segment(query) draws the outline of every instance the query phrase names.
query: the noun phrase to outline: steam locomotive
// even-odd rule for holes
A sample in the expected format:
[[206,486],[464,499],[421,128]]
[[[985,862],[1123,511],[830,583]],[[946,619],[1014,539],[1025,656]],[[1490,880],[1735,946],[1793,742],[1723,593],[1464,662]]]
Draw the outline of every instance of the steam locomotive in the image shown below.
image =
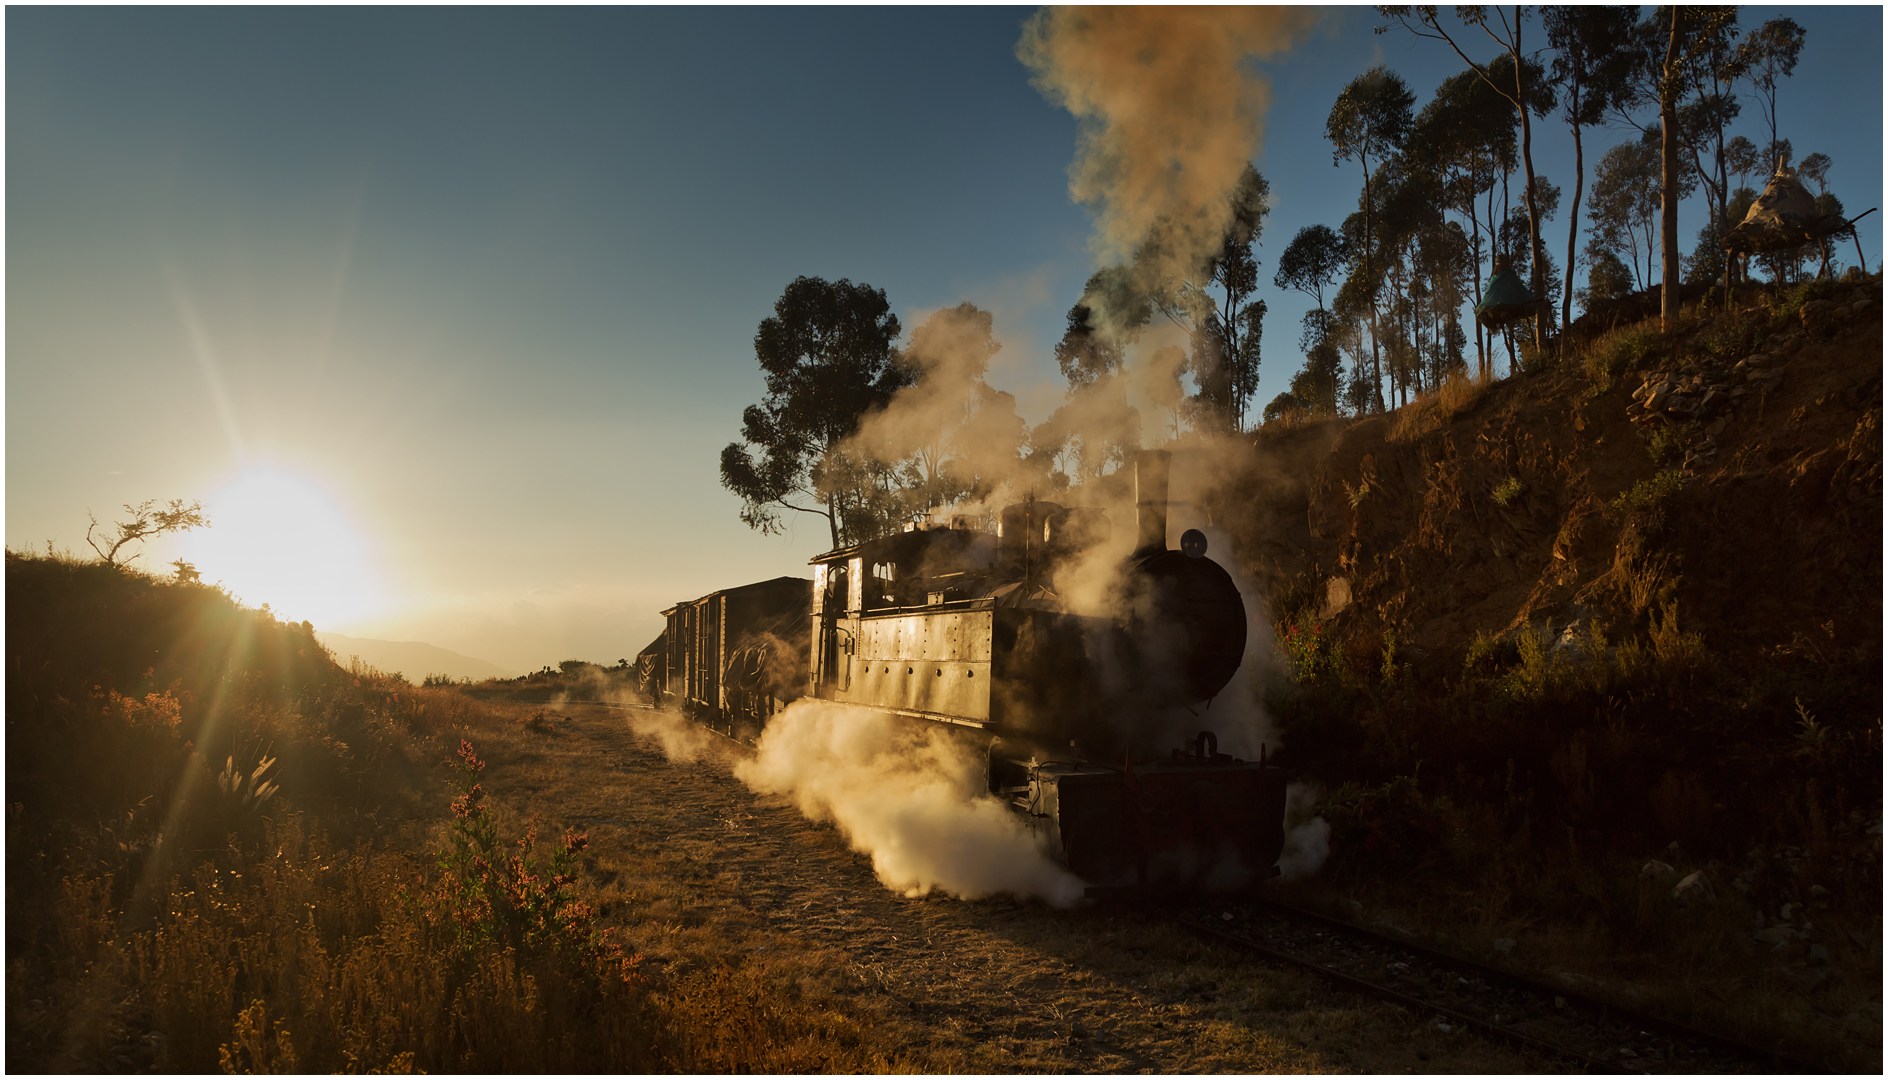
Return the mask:
[[[1274,875],[1283,843],[1285,776],[1281,769],[1219,753],[1215,733],[1202,730],[1179,749],[1159,744],[1179,716],[1222,691],[1240,666],[1247,638],[1244,604],[1230,574],[1207,556],[1205,534],[1188,528],[1177,551],[1166,547],[1169,453],[1144,450],[1135,461],[1136,544],[1124,561],[1101,557],[1113,530],[1105,512],[1029,498],[1001,510],[995,534],[955,521],[907,526],[906,531],[816,556],[812,580],[785,577],[721,591],[665,610],[665,631],[638,656],[638,674],[646,695],[738,740],[756,741],[770,718],[798,698],[809,697],[946,726],[984,753],[989,789],[1043,837],[1049,852],[1098,892],[1116,889],[1239,887]],[[1068,595],[1106,596],[1105,615],[1071,613]]]

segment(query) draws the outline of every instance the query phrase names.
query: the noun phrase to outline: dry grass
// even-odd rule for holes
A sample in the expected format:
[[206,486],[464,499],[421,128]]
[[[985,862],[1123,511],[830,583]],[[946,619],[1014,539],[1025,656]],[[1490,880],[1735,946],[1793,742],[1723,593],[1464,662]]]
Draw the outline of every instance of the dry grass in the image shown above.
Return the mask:
[[1475,407],[1493,384],[1494,380],[1464,373],[1452,374],[1438,389],[1421,394],[1397,411],[1388,438],[1396,442],[1414,442],[1445,427]]
[[807,822],[785,797],[754,795],[728,775],[733,745],[720,744],[699,764],[676,765],[604,711],[572,707],[572,717],[549,738],[514,729],[488,731],[480,745],[496,807],[513,822],[527,806],[585,826],[591,834],[588,897],[645,957],[652,1002],[674,1040],[673,1061],[701,1071],[974,1072],[1537,1071],[1552,1065],[1431,1029],[1424,1018],[1333,991],[1315,979],[1261,965],[1136,912],[1101,906],[1058,912],[1036,904],[901,897],[886,890],[832,828]]
[[1262,423],[1257,431],[1267,436],[1280,436],[1333,419],[1330,414],[1317,412],[1301,407],[1293,407],[1281,411]]

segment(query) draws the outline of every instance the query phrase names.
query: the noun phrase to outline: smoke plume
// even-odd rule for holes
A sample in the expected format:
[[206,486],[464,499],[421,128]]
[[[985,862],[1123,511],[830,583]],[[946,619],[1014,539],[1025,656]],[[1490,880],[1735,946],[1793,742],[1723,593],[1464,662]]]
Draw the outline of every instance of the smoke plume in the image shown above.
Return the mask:
[[753,758],[736,763],[734,774],[756,792],[791,795],[810,819],[833,821],[856,850],[869,854],[881,883],[913,898],[937,889],[964,900],[1000,893],[1040,898],[1056,906],[1070,906],[1083,895],[1083,882],[1050,860],[1037,838],[1008,809],[982,792],[981,764],[973,750],[943,730],[917,730],[874,712],[803,699],[770,720]]
[[1069,174],[1071,197],[1097,212],[1094,254],[1102,264],[1126,262],[1158,229],[1167,271],[1191,270],[1220,245],[1229,216],[1228,200],[1241,173],[1258,150],[1269,93],[1266,82],[1248,67],[1250,58],[1265,58],[1289,47],[1318,17],[1306,8],[1045,7],[1027,23],[1016,54],[1033,73],[1033,84],[1052,102],[1068,109],[1080,122],[1080,144]]

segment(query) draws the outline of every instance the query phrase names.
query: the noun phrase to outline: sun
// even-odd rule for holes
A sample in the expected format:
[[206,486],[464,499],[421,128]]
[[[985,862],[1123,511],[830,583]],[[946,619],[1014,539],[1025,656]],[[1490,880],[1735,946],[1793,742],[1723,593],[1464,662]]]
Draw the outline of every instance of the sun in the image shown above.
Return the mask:
[[267,604],[275,615],[285,620],[310,622],[325,630],[370,618],[387,608],[387,598],[378,574],[373,569],[369,545],[327,493],[311,480],[271,465],[249,468],[207,502],[208,528],[186,534],[178,544],[179,557],[195,566],[204,581],[220,584],[251,607]]

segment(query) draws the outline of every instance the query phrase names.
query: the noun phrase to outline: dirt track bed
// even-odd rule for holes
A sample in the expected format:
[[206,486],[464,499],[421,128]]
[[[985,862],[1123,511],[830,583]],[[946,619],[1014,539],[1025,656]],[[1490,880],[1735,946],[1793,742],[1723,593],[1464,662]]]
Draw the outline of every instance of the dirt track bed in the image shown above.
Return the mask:
[[[1437,1031],[1432,1018],[1337,991],[1309,976],[1269,966],[1130,910],[1092,905],[1060,912],[1041,904],[898,896],[877,883],[867,857],[852,851],[836,829],[807,821],[788,797],[756,795],[729,774],[736,746],[717,742],[697,764],[672,764],[654,743],[631,732],[622,712],[577,706],[547,734],[494,731],[478,747],[490,764],[483,781],[495,807],[518,827],[526,807],[552,827],[566,824],[589,830],[590,881],[606,924],[622,925],[658,986],[674,993],[727,992],[725,1016],[738,1023],[777,993],[815,1009],[829,1038],[857,1043],[834,1062],[881,1059],[890,1068],[972,1072],[1553,1071],[1557,1066],[1463,1034]],[[796,1058],[817,1067],[819,1054]]]

